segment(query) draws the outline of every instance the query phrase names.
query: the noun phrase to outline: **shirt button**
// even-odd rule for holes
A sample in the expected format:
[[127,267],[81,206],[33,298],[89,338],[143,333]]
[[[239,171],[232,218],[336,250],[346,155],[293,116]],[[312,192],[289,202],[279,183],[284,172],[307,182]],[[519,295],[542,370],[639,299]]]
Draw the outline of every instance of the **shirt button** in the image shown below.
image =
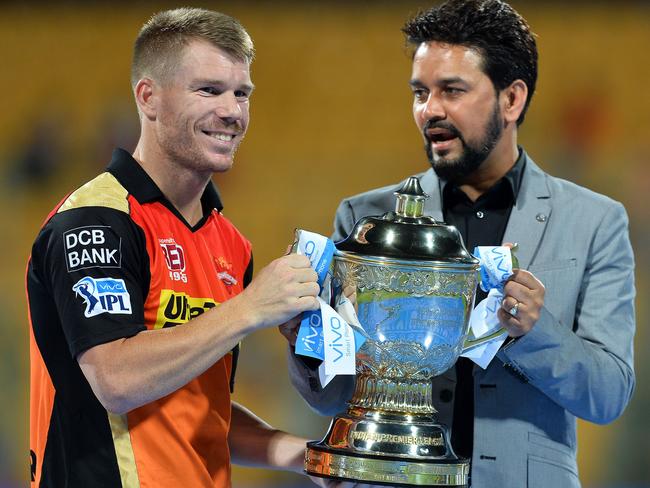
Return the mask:
[[536,216],[536,220],[539,222],[544,222],[547,220],[547,216],[546,215],[542,213],[538,213]]
[[484,213],[481,211],[477,211],[476,213],[476,217],[480,219],[483,219],[484,217]]
[[445,403],[449,403],[452,400],[453,396],[453,392],[448,389],[444,389],[440,391],[440,395],[439,395],[441,402]]

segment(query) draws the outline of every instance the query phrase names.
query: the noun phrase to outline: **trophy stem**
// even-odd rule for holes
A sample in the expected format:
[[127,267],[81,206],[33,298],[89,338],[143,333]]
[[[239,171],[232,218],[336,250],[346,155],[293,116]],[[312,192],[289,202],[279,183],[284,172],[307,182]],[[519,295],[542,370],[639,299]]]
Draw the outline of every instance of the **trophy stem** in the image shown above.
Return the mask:
[[401,378],[384,378],[366,374],[358,374],[355,391],[349,403],[351,408],[359,408],[367,410],[378,410],[432,416],[437,412],[432,403],[432,384],[430,379],[409,380]]

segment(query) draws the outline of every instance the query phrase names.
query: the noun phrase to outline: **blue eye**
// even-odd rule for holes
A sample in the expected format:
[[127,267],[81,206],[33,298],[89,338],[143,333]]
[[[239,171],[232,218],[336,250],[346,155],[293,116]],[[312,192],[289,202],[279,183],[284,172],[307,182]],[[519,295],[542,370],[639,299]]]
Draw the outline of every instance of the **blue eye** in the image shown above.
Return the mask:
[[202,92],[211,95],[217,95],[221,94],[221,91],[213,87],[203,87],[198,90],[200,92]]

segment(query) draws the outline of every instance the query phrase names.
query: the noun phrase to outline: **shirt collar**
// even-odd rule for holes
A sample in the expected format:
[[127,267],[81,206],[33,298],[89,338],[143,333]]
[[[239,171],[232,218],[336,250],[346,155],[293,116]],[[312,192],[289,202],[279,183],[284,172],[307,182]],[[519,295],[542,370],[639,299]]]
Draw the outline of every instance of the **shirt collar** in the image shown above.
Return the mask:
[[[107,168],[107,171],[117,178],[127,191],[141,203],[145,203],[155,201],[161,201],[167,205],[171,204],[156,184],[137,161],[125,150],[118,148],[113,151],[112,159]],[[206,187],[201,197],[202,206],[206,213],[213,209],[222,210],[223,206],[217,188],[211,180]]]
[[[519,154],[515,163],[508,172],[504,175],[503,179],[494,184],[496,185],[504,179],[509,183],[515,202],[520,191],[522,179],[526,163],[526,154],[522,147],[518,147]],[[449,185],[446,180],[439,179],[440,194],[445,195],[445,188]],[[450,183],[450,186],[456,187],[455,183]],[[447,191],[451,190],[450,187]]]
[[515,201],[521,188],[521,184],[526,162],[526,155],[523,149],[519,146],[519,154],[518,158],[513,166],[504,177],[510,183],[515,199]]

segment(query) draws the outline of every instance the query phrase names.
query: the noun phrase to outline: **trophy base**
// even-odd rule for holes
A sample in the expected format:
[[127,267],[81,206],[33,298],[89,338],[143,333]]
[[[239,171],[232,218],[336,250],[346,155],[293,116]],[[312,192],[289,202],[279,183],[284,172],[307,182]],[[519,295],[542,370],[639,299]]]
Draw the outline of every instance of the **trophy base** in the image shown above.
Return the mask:
[[343,481],[362,482],[368,482],[376,485],[393,486],[438,486],[466,488],[468,484],[469,462],[463,459],[419,461],[395,457],[373,456],[339,452],[321,445],[317,442],[309,442],[307,446],[305,461],[305,470],[309,475]]
[[458,458],[451,448],[447,431],[443,425],[435,423],[431,417],[406,415],[350,408],[346,414],[340,414],[334,418],[328,432],[322,441],[308,443],[305,455],[305,470],[309,475],[346,481],[366,482],[378,485],[401,486],[425,486],[468,487],[469,460]]

